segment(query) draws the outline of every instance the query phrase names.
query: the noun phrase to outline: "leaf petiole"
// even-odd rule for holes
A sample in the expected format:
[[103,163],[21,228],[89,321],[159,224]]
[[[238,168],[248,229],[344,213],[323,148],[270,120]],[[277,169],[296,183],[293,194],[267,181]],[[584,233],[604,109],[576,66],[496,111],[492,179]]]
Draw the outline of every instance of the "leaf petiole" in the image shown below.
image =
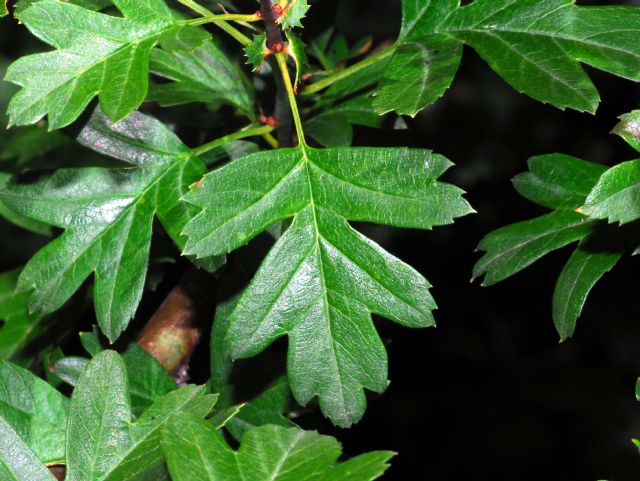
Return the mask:
[[186,21],[189,25],[199,25],[207,23],[212,23],[224,31],[245,47],[251,44],[251,40],[241,32],[226,21],[229,20],[250,21],[245,18],[228,18],[231,17],[252,17],[252,15],[245,15],[225,14],[217,15],[206,8],[200,5],[196,2],[192,0],[178,0],[178,2],[191,9],[204,17]]
[[296,96],[287,65],[287,57],[282,53],[278,53],[275,55],[283,80],[284,85],[288,96],[291,110],[298,138],[299,144],[303,149],[307,146],[305,139],[302,123],[296,100]]
[[192,153],[195,157],[201,155],[230,142],[254,136],[263,136],[268,134],[273,131],[274,127],[267,125],[256,127],[249,127],[239,131],[227,135],[214,140],[196,148],[192,149]]
[[389,57],[395,52],[398,46],[397,44],[393,44],[386,48],[385,48],[374,54],[369,56],[358,62],[344,69],[335,72],[321,80],[303,88],[301,92],[302,95],[308,95],[316,93],[328,87],[341,80],[349,77],[372,65]]

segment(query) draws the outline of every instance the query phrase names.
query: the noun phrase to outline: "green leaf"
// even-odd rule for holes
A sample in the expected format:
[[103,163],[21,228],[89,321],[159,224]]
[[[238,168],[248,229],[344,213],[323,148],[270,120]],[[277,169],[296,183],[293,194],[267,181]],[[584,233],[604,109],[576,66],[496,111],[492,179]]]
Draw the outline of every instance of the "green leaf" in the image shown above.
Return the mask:
[[251,66],[253,71],[259,70],[267,55],[271,53],[266,44],[267,38],[265,33],[258,35],[254,35],[251,44],[245,47],[244,51],[247,58],[247,64]]
[[0,360],[0,420],[9,424],[42,463],[49,463],[60,462],[64,460],[65,433],[69,407],[68,399],[47,383],[30,372],[7,361]]
[[616,125],[612,131],[612,133],[616,134],[623,138],[629,145],[637,151],[640,152],[640,110],[635,110],[619,117],[620,122]]
[[[576,6],[573,0],[477,0],[461,8],[458,0],[403,0],[403,24],[396,56],[408,56],[402,46],[408,43],[418,43],[435,57],[434,37],[447,36],[470,46],[501,76],[516,89],[538,100],[563,109],[568,107],[581,111],[595,112],[600,99],[597,90],[582,67],[580,62],[624,78],[640,81],[640,55],[636,47],[640,37],[640,8],[619,6],[595,7]],[[411,62],[397,77],[409,79],[427,78],[445,67],[435,63],[423,63],[422,76],[418,75],[418,62]],[[446,82],[444,77],[434,95],[425,94],[421,102],[409,106],[401,104],[401,110],[413,115],[433,101],[444,90]],[[383,112],[394,110],[397,97],[382,95],[387,88],[383,83],[377,108]],[[400,65],[392,60],[391,66]],[[451,62],[446,56],[443,62]]]
[[131,440],[129,449],[121,459],[111,468],[103,481],[140,481],[168,479],[164,465],[165,460],[161,447],[161,436],[163,428],[176,415],[180,413],[187,413],[195,419],[202,419],[209,414],[216,401],[216,395],[206,395],[204,387],[200,386],[189,385],[171,392],[160,398],[131,426],[130,433]]
[[433,103],[443,95],[452,83],[461,61],[462,51],[462,44],[457,40],[447,35],[432,35],[427,43],[417,42],[406,42],[401,44],[387,65],[377,91],[374,106],[378,113],[382,114],[393,111],[402,114],[414,116],[425,107]]
[[296,71],[294,86],[296,93],[298,88],[301,76],[308,64],[308,58],[306,52],[306,46],[299,36],[296,35],[292,32],[287,32],[286,36],[288,41],[287,51],[289,56],[294,60]]
[[[17,226],[34,233],[47,236],[51,236],[52,230],[50,226],[21,215],[8,208],[1,200],[0,203],[0,216]],[[1,172],[0,173],[0,190],[4,188],[11,179],[11,175]]]
[[548,253],[580,240],[588,234],[595,223],[584,216],[572,211],[558,211],[530,220],[510,225],[494,231],[486,236],[478,245],[478,249],[487,253],[475,264],[472,277],[477,278],[484,275],[483,285],[489,286],[507,278],[527,267]]
[[173,378],[163,367],[158,361],[136,343],[132,343],[123,355],[123,359],[127,368],[133,413],[137,416],[148,408],[159,398],[178,388],[177,384]]
[[0,17],[2,17],[6,16],[9,12],[8,13],[7,2],[9,0],[5,0],[0,2]]
[[177,52],[171,53],[156,49],[152,50],[150,68],[153,73],[172,82],[151,85],[149,96],[149,100],[154,100],[164,106],[176,105],[194,102],[213,103],[221,101],[232,104],[245,113],[251,113],[253,109],[253,94],[248,86],[248,82],[239,69],[231,63],[221,49],[212,41],[208,41],[201,47],[190,53]]
[[325,109],[318,115],[305,122],[305,132],[315,140],[325,147],[336,147],[351,146],[353,133],[352,125],[359,125],[374,127],[380,127],[383,118],[375,112],[372,103],[371,95],[364,94],[345,101],[337,105]]
[[432,311],[436,306],[428,290],[430,285],[420,274],[350,227],[346,219],[425,229],[452,222],[454,218],[471,212],[459,189],[435,180],[452,164],[444,158],[425,150],[364,148],[318,150],[304,147],[258,153],[235,161],[205,176],[204,181],[184,197],[186,201],[203,209],[184,229],[188,239],[185,252],[200,257],[230,252],[245,244],[277,221],[293,217],[293,223],[274,246],[251,283],[241,296],[231,318],[228,339],[232,358],[250,357],[263,350],[276,339],[285,335],[289,337],[289,377],[295,397],[303,406],[318,394],[322,411],[338,425],[347,426],[361,418],[366,404],[363,387],[381,393],[387,386],[387,365],[385,349],[373,326],[370,313],[374,312],[409,327],[425,327],[433,325]]
[[176,136],[159,121],[136,112],[117,124],[112,124],[99,110],[79,136],[80,142],[94,150],[132,164],[136,168],[120,169],[97,168],[61,169],[30,184],[10,184],[0,194],[0,199],[12,210],[36,220],[65,229],[64,233],[33,256],[19,277],[18,290],[33,290],[30,300],[30,310],[51,312],[63,305],[91,273],[95,272],[94,302],[100,328],[111,341],[117,339],[135,313],[144,288],[152,230],[153,219],[156,215],[172,238],[181,248],[185,242],[180,232],[190,217],[189,207],[179,200],[190,184],[201,178],[205,170],[204,166]]
[[57,481],[49,471],[28,448],[23,442],[18,434],[13,430],[9,424],[0,417],[0,478],[4,481]]
[[[148,353],[138,345],[133,342],[122,357],[126,367],[129,383],[129,392],[131,399],[132,413],[137,417],[153,404],[156,400],[174,390],[178,389],[176,382],[166,370]],[[89,363],[89,359],[71,356],[62,358],[52,366],[52,370],[58,377],[71,386],[76,386],[81,374]]]
[[77,386],[72,395],[67,429],[66,452],[67,481],[90,481],[103,479],[109,468],[128,451],[131,443],[129,432],[131,421],[130,405],[127,389],[126,369],[122,360],[114,351],[103,351],[93,358],[81,375]]
[[285,11],[283,15],[276,20],[281,26],[285,30],[296,27],[302,27],[301,21],[306,15],[310,7],[307,2],[307,0],[272,0],[274,4],[280,4]]
[[57,0],[43,0],[35,3],[19,14],[19,19],[34,35],[55,48],[52,52],[30,55],[17,60],[9,67],[5,79],[24,88],[12,100],[9,106],[10,122],[14,125],[32,124],[48,114],[50,129],[61,128],[73,122],[82,112],[95,95],[99,96],[101,108],[112,121],[119,121],[126,117],[144,101],[148,88],[148,68],[150,51],[160,38],[181,28],[183,24],[161,0],[148,0],[141,2],[130,0],[113,0],[125,18],[103,14]]
[[15,270],[0,274],[0,320],[4,322],[0,330],[0,359],[12,359],[20,353],[38,330],[38,326],[43,316],[29,313],[28,305],[29,295],[25,293],[17,293],[16,289],[19,271]]
[[[295,428],[288,429],[278,426],[265,426],[248,431],[243,438],[240,448],[237,452],[231,449],[222,436],[213,426],[191,416],[180,415],[164,430],[162,444],[173,481],[214,481],[218,480],[233,481],[309,481],[313,480],[330,481],[369,481],[380,477],[388,467],[387,463],[394,454],[389,452],[375,452],[355,457],[346,463],[335,464],[341,453],[340,444],[333,438]],[[190,453],[198,453],[197,457]]]
[[606,167],[562,154],[551,154],[531,158],[528,162],[530,171],[516,176],[513,180],[514,186],[522,196],[538,204],[551,209],[574,209],[583,205],[590,191],[596,184],[601,175],[606,171]]
[[190,52],[202,46],[207,41],[211,39],[211,34],[201,27],[187,25],[183,25],[175,29],[170,31],[161,36],[159,42],[160,46],[167,52]]
[[606,171],[586,199],[583,211],[585,215],[598,219],[606,219],[611,223],[617,222],[624,224],[640,218],[640,159],[624,162]]
[[[99,11],[113,4],[111,0],[62,0],[68,3],[79,6],[86,9]],[[33,4],[41,0],[17,0],[14,7],[14,13],[17,15],[21,13]]]
[[588,294],[601,277],[615,266],[622,256],[621,252],[610,252],[593,250],[587,241],[583,241],[574,252],[564,267],[555,287],[553,298],[553,317],[555,325],[562,340],[572,336],[574,332],[577,320],[587,299]]
[[72,397],[69,419],[67,445],[67,481],[81,480],[86,481],[122,481],[163,480],[168,479],[163,466],[163,457],[160,446],[161,428],[178,412],[185,412],[202,419],[209,413],[215,402],[215,396],[205,394],[204,388],[191,385],[171,392],[160,398],[132,424],[127,381],[127,372],[123,361],[115,351],[102,351],[93,358],[82,374]]
[[235,439],[240,440],[245,433],[250,430],[268,424],[289,427],[296,426],[293,422],[284,416],[291,404],[291,391],[288,383],[286,377],[281,377],[273,383],[259,395],[250,401],[244,404],[236,415],[227,422],[226,426],[227,430],[233,435]]
[[13,129],[7,141],[2,147],[0,154],[0,160],[8,160],[17,159],[17,165],[21,166],[33,159],[44,155],[62,146],[69,144],[69,139],[57,131],[49,132],[45,126],[38,125],[21,128]]

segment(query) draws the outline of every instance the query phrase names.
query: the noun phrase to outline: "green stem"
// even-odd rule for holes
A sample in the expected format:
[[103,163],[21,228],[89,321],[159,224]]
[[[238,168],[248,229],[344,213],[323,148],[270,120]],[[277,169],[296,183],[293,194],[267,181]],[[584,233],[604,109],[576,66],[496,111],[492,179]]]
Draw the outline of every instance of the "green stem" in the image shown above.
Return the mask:
[[316,93],[343,79],[347,78],[370,66],[391,56],[397,48],[397,44],[394,44],[374,54],[369,56],[345,69],[338,71],[325,78],[302,89],[301,94],[304,95],[308,95]]
[[194,156],[198,156],[217,148],[227,143],[249,137],[265,135],[273,131],[273,127],[267,125],[256,127],[250,127],[227,135],[192,149],[192,153]]
[[221,14],[217,15],[204,16],[200,18],[191,19],[186,22],[189,25],[201,25],[209,23],[214,23],[222,21],[254,22],[261,20],[256,14]]
[[287,65],[286,60],[287,57],[281,53],[275,55],[283,80],[284,84],[289,100],[291,110],[298,138],[299,145],[304,148],[307,147],[300,115],[297,104],[296,97]]
[[202,16],[204,19],[193,19],[199,21],[206,19],[205,23],[212,23],[224,31],[245,47],[252,43],[250,39],[237,29],[225,21],[224,17],[228,16],[230,14],[217,15],[212,12],[211,11],[192,0],[178,0],[178,2],[186,6]]

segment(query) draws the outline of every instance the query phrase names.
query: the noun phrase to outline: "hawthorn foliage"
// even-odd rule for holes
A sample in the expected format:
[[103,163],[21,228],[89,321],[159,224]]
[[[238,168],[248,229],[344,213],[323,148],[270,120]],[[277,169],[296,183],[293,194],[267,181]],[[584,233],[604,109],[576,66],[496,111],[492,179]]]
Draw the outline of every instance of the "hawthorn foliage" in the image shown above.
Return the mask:
[[[52,480],[48,466],[64,466],[67,480],[373,480],[384,473],[393,452],[371,452],[343,461],[337,440],[298,427],[287,414],[314,401],[334,424],[347,428],[365,415],[366,391],[383,392],[388,384],[386,351],[373,322],[374,314],[411,329],[433,326],[436,303],[424,276],[360,232],[352,223],[361,222],[428,230],[474,212],[458,187],[439,180],[453,162],[428,149],[353,147],[353,126],[382,127],[386,118],[416,115],[442,97],[454,80],[466,45],[475,50],[506,83],[534,99],[557,107],[595,113],[600,95],[582,66],[587,65],[620,77],[640,81],[640,8],[620,6],[580,7],[572,0],[476,0],[462,7],[459,0],[403,0],[400,32],[392,44],[375,48],[369,38],[352,45],[333,30],[307,39],[304,18],[323,6],[302,0],[262,0],[251,13],[194,0],[18,0],[0,11],[12,15],[43,43],[42,51],[11,60],[4,81],[14,85],[2,120],[12,127],[0,142],[0,217],[49,240],[23,265],[0,275],[0,473],[3,480]],[[477,246],[485,253],[473,269],[486,286],[510,277],[553,250],[572,244],[576,246],[558,278],[551,313],[561,339],[571,337],[588,294],[598,280],[626,256],[640,251],[640,160],[627,161],[610,168],[554,152],[530,159],[529,170],[513,179],[517,192],[551,212],[489,233]],[[131,340],[130,325],[146,292],[158,283],[162,265],[180,256],[217,277],[218,299],[211,338],[211,380],[203,387],[177,382],[161,362]],[[256,356],[282,337],[287,341],[286,373],[253,399],[238,399],[231,375],[234,360]],[[88,302],[94,306],[97,329],[80,334],[87,356],[65,356],[53,333],[75,333],[75,316]],[[640,151],[640,111],[623,115],[614,132]],[[199,121],[225,132],[192,148],[177,135]],[[204,118],[162,122],[162,109],[192,104],[206,107]],[[80,162],[63,162],[24,178],[33,160],[45,156],[72,156],[81,151]],[[251,276],[243,265],[258,240],[267,238],[269,246]],[[261,108],[270,78],[276,77],[275,117]],[[49,369],[46,380],[33,374],[44,362]],[[57,388],[63,383],[74,387],[70,399]],[[233,257],[234,252],[249,245],[249,254]],[[233,447],[223,433],[236,437],[239,448]],[[163,241],[165,256],[153,251]],[[222,39],[239,44],[227,48]]]

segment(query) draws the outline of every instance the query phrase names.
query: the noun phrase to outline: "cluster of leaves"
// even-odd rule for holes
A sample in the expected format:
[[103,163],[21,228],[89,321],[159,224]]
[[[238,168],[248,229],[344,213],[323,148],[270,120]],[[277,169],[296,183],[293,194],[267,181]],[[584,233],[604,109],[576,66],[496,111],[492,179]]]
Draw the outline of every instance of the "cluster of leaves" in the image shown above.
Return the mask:
[[[638,254],[640,247],[640,168],[640,160],[627,161],[608,169],[604,166],[561,154],[554,154],[531,158],[529,162],[529,172],[516,176],[512,181],[520,195],[554,212],[533,219],[507,226],[490,233],[480,242],[478,249],[487,252],[474,267],[474,277],[484,276],[484,285],[492,285],[515,274],[547,254],[570,244],[578,243],[557,280],[553,300],[553,319],[562,341],[571,336],[589,293],[598,280],[618,263],[624,254]],[[621,116],[620,122],[614,131],[640,152],[640,110]],[[609,225],[618,223],[619,227]]]
[[[319,480],[327,481],[370,480],[385,472],[393,452],[373,452],[355,457],[343,463],[336,463],[342,449],[335,439],[296,428],[266,424],[246,432],[241,438],[239,451],[233,450],[219,431],[235,414],[220,415],[214,408],[217,395],[207,393],[205,387],[192,385],[167,390],[156,389],[162,382],[150,356],[139,353],[137,358],[128,361],[114,351],[106,350],[96,354],[83,369],[70,399],[33,374],[7,361],[0,361],[0,475],[2,479],[20,481],[51,481],[55,479],[43,463],[53,466],[64,462],[67,480],[100,481],[157,479],[190,480]],[[148,384],[144,390],[148,403],[135,415],[134,379],[145,379]]]
[[[256,272],[240,286],[240,293],[218,304],[213,329],[211,379],[207,387],[178,387],[160,365],[134,344],[121,356],[102,347],[97,333],[83,334],[82,341],[91,358],[54,356],[52,379],[76,386],[70,401],[44,381],[8,362],[3,363],[0,420],[0,473],[8,479],[52,479],[41,463],[66,463],[68,480],[165,479],[257,479],[371,480],[383,473],[391,453],[370,453],[339,464],[340,448],[335,440],[299,429],[283,415],[291,395],[304,406],[317,396],[321,411],[337,425],[346,427],[362,418],[366,407],[365,390],[382,392],[388,384],[386,351],[371,317],[377,314],[409,328],[434,326],[435,302],[425,277],[355,229],[349,222],[367,222],[406,228],[431,229],[473,212],[458,187],[439,181],[452,162],[425,149],[351,147],[354,126],[383,127],[383,114],[414,115],[441,97],[454,80],[465,44],[473,47],[510,85],[540,101],[582,111],[595,111],[600,98],[580,63],[640,81],[640,9],[632,7],[579,7],[571,0],[477,0],[461,8],[459,0],[404,0],[402,30],[395,44],[359,59],[371,49],[370,38],[349,46],[345,38],[329,30],[305,44],[295,31],[310,10],[306,0],[275,0],[268,2],[287,41],[283,53],[269,50],[266,32],[250,39],[224,20],[255,21],[257,14],[218,16],[191,0],[179,0],[201,17],[191,18],[161,0],[19,0],[13,10],[22,25],[54,50],[19,57],[7,69],[5,79],[20,88],[8,104],[9,124],[20,127],[9,142],[0,141],[0,158],[14,160],[0,177],[0,216],[21,227],[47,236],[60,232],[21,268],[0,275],[0,356],[29,366],[40,360],[23,356],[27,346],[61,324],[55,315],[92,275],[92,299],[99,328],[111,343],[119,339],[135,316],[148,283],[153,239],[166,233],[181,254],[198,267],[215,273],[226,261],[226,256],[266,233],[273,243]],[[488,253],[474,269],[489,284],[512,275],[553,249],[581,242],[559,278],[553,316],[563,339],[571,334],[590,288],[626,251],[639,248],[634,222],[640,217],[640,165],[635,160],[605,171],[603,167],[558,154],[531,159],[531,171],[515,179],[520,194],[555,212],[490,234],[479,246]],[[263,81],[252,81],[202,25],[216,23],[239,40],[253,69],[276,57],[259,75],[281,72],[299,137],[297,147],[265,149],[266,145],[235,141],[269,131],[255,122],[261,117],[256,94],[264,91]],[[233,360],[255,356],[281,337],[288,337],[287,374],[241,410],[236,404],[229,374]],[[144,102],[162,107],[205,104],[209,118],[220,116],[223,129],[240,118],[250,126],[192,150],[182,142],[172,126],[137,110]],[[100,163],[21,174],[33,158],[70,146],[69,138],[55,131],[76,122],[80,133],[75,138],[85,156],[100,154]],[[624,117],[619,133],[638,148],[640,113]],[[242,442],[235,452],[219,431],[224,426]],[[232,282],[233,264],[219,276],[222,285]],[[602,220],[630,224],[613,232]],[[290,82],[286,53],[296,81]],[[90,119],[81,117],[92,103]]]

